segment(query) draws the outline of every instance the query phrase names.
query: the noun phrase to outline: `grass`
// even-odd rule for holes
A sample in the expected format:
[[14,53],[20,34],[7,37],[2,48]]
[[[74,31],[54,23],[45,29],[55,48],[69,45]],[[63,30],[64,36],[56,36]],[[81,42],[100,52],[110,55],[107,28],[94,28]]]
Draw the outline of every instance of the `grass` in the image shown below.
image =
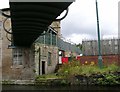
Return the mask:
[[79,63],[81,62],[77,61],[73,61],[71,62],[66,63],[68,64],[63,64],[61,68],[59,69],[57,73],[50,74],[44,75],[36,76],[36,80],[53,79],[67,78],[72,76],[81,75],[90,76],[92,74],[102,74],[107,73],[105,74],[112,72],[120,71],[120,67],[115,64],[108,65],[104,66],[101,70],[97,65],[91,64],[87,65],[89,64],[84,65]]
[[56,76],[55,72],[54,74],[50,74],[40,75],[36,76],[35,80],[36,78],[36,81],[42,80],[53,79],[60,79],[62,77],[60,76]]
[[82,75],[90,76],[92,74],[100,74],[104,73],[115,72],[120,70],[119,66],[118,66],[115,64],[113,64],[105,66],[101,69],[96,65],[91,64],[93,65],[89,64],[91,65],[86,64],[88,65],[81,65],[80,62],[76,61],[72,61],[72,62],[67,63],[69,64],[65,64],[58,70],[58,74],[59,76],[70,77],[68,76]]
[[[71,80],[71,78],[73,78],[78,75],[83,75],[81,76],[86,77],[92,80],[93,82],[96,81],[95,83],[99,84],[100,85],[113,85],[120,84],[120,81],[118,81],[120,78],[118,75],[114,75],[114,72],[120,71],[120,67],[115,64],[107,65],[105,66],[101,69],[96,65],[92,63],[93,64],[87,64],[89,63],[84,64],[80,64],[80,62],[78,61],[73,61],[66,64],[63,64],[61,68],[59,69],[57,73],[50,74],[37,76],[36,78],[36,82],[41,83],[44,81],[49,84],[49,79],[53,79],[54,81],[52,83],[54,82],[56,84],[68,84],[73,82],[70,82]],[[98,78],[93,78],[93,80],[91,76],[92,74],[97,75],[103,75],[104,77],[103,79],[102,77],[97,79]],[[80,81],[76,81],[77,80],[72,79],[72,81],[75,81],[75,83],[76,83],[80,84],[81,82]],[[55,81],[56,79],[60,79],[62,81]]]

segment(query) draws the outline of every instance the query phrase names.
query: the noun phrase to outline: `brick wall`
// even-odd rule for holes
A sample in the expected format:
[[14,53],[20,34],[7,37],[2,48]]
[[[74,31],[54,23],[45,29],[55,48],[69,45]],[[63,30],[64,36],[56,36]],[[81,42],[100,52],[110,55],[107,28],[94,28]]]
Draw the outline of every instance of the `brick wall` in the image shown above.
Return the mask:
[[[105,64],[118,63],[119,63],[118,60],[119,60],[119,56],[117,55],[105,55],[107,56],[102,56],[103,62]],[[91,62],[95,62],[96,65],[98,61],[98,56],[82,56],[80,58],[80,62],[83,64],[87,61],[89,65]]]

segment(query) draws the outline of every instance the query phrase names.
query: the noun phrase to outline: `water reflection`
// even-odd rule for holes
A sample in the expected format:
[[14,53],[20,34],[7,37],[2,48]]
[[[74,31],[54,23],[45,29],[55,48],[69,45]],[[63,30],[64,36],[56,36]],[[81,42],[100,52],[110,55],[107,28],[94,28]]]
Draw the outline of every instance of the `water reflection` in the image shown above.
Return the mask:
[[101,86],[29,86],[25,85],[27,86],[23,85],[3,85],[2,88],[3,91],[2,92],[14,91],[15,92],[21,91],[24,92],[33,91],[34,92],[38,91],[39,92],[45,92],[50,91],[54,92],[52,91],[57,92],[62,92],[60,91],[65,92],[69,92],[80,91],[78,92],[87,91],[87,92],[90,91],[104,92],[107,91],[105,92],[111,91],[120,92],[120,86],[112,86],[110,87],[106,86],[108,87],[103,86],[99,87]]

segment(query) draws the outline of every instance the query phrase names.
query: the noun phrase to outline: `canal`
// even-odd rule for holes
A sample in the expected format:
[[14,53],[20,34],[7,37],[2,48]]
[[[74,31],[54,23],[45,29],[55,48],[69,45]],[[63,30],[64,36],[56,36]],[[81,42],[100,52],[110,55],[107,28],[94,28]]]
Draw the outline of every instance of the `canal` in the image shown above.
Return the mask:
[[15,92],[21,91],[24,92],[31,92],[29,91],[36,92],[49,92],[47,91],[56,92],[76,92],[74,91],[83,92],[83,91],[90,92],[88,91],[94,92],[92,91],[97,92],[112,92],[110,91],[120,92],[120,86],[33,86],[29,85],[31,86],[25,85],[27,86],[23,85],[2,85],[2,92],[10,92],[8,91]]

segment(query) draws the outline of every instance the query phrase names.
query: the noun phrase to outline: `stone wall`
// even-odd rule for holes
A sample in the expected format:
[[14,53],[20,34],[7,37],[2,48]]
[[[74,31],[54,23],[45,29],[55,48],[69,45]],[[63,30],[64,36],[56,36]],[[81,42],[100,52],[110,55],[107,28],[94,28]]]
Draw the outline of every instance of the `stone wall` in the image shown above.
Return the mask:
[[[1,57],[2,75],[2,79],[5,80],[30,80],[35,78],[36,74],[38,75],[40,73],[42,76],[42,62],[45,62],[45,74],[52,73],[53,73],[55,69],[58,62],[58,47],[57,47],[50,45],[49,46],[41,44],[33,46],[35,45],[33,44],[30,48],[22,47],[9,48],[8,45],[11,45],[11,43],[6,37],[6,33],[2,27],[1,34],[2,32],[2,39],[0,41],[0,48],[2,53],[1,54],[2,59]],[[14,50],[16,49],[21,49],[22,53],[22,64],[18,65],[14,63],[14,57],[17,57],[14,54]],[[56,30],[58,30],[58,35],[60,32],[60,22],[57,22],[52,24]],[[9,31],[9,29],[11,26],[11,21],[12,20],[8,19],[5,24],[5,26]],[[5,17],[1,16],[0,17],[2,18],[0,18],[2,22],[2,24],[5,19]],[[50,65],[49,62],[48,57],[49,59],[48,54],[49,52],[51,56],[50,57]],[[39,49],[40,48],[39,54],[35,51]],[[8,34],[8,38],[11,38],[11,35]],[[59,27],[55,27],[56,25]],[[19,56],[18,58],[20,58]]]
[[[11,43],[6,37],[6,33],[4,29],[3,28],[2,26],[1,30],[2,38],[1,36],[2,40],[1,38],[0,43],[1,54],[0,61],[2,64],[2,79],[5,80],[13,80],[11,79],[18,80],[23,80],[28,79],[26,80],[33,79],[35,74],[33,71],[34,69],[34,46],[32,46],[29,48],[21,47],[17,47],[13,49],[8,47],[8,45],[11,45]],[[13,54],[13,50],[15,49],[19,49],[17,48],[21,48],[22,52],[23,52],[22,54],[23,58],[22,65],[14,65],[13,60],[14,55]],[[8,19],[5,24],[6,29],[9,29],[11,26],[11,21],[12,20]],[[1,16],[0,17],[0,21],[2,21],[2,24],[5,19],[5,17]],[[8,38],[11,38],[11,35],[8,34]]]
[[2,59],[2,17],[0,15],[0,70],[2,66],[2,61],[1,63]]
[[60,21],[54,21],[51,25],[57,33],[58,37],[59,35],[60,37],[61,33]]
[[[29,80],[34,79],[34,74],[35,76],[34,70],[35,66],[34,61],[34,51],[33,47],[29,48],[22,48],[23,52],[22,55],[23,53],[23,60],[21,65],[14,64],[13,62],[13,58],[12,51],[8,53],[11,54],[11,57],[7,55],[6,57],[5,54],[2,60],[2,76],[3,80],[12,80],[10,79],[19,80]],[[6,51],[5,53],[7,53]]]
[[[42,62],[45,62],[45,74],[53,73],[55,70],[56,66],[58,63],[58,47],[54,46],[48,46],[43,44],[39,44],[39,43],[35,45],[36,50],[34,51],[36,51],[35,58],[36,72],[37,75],[40,75],[38,74],[42,75],[43,73],[42,74],[42,69],[43,65],[42,67]],[[50,56],[51,62],[49,63],[48,57],[48,53],[51,53],[51,58]]]

